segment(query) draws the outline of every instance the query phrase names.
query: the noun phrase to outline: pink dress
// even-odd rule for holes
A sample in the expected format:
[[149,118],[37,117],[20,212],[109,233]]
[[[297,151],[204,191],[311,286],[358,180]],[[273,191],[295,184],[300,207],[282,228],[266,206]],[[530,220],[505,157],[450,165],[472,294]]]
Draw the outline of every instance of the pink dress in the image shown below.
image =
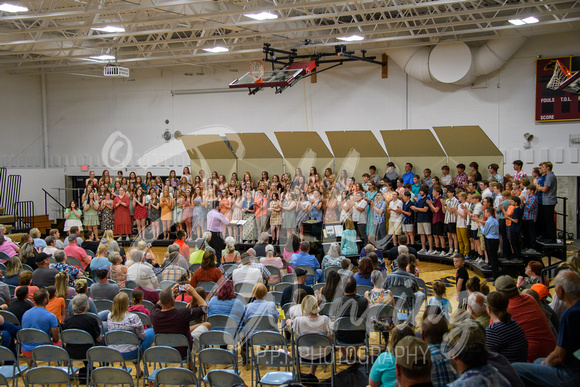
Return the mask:
[[193,213],[193,209],[190,203],[190,202],[191,201],[184,197],[183,202],[183,210],[182,221],[187,222],[185,221],[190,222],[192,221]]

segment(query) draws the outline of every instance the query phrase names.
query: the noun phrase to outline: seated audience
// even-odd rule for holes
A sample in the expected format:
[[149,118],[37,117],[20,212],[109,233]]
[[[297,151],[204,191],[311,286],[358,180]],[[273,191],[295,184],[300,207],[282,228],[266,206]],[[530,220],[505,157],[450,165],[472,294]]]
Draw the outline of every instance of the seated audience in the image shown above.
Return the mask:
[[[302,315],[292,319],[291,328],[296,338],[303,334],[314,333],[318,333],[328,336],[332,341],[332,324],[329,316],[321,316],[317,313],[319,312],[318,302],[314,296],[310,295],[306,295],[300,305]],[[330,360],[331,347],[321,348],[298,347],[298,356],[312,363],[317,359],[322,359],[326,361]],[[309,375],[314,379],[317,369],[317,365],[311,365]]]
[[294,270],[294,282],[293,286],[286,287],[282,293],[281,306],[283,306],[288,303],[292,301],[292,295],[296,289],[301,289],[305,290],[308,295],[314,295],[314,291],[311,286],[305,285],[306,281],[306,272],[303,268],[298,268]]
[[84,240],[80,245],[80,247],[84,249],[86,252],[90,251],[94,254],[96,253],[100,244],[100,241],[96,241],[95,238],[94,232],[91,230],[86,230],[84,233]]
[[[159,295],[159,302],[156,304],[151,312],[151,319],[155,333],[182,334],[188,339],[190,349],[193,357],[199,352],[199,338],[202,333],[209,331],[212,325],[206,322],[201,324],[190,325],[190,323],[200,318],[208,312],[208,307],[206,302],[196,291],[191,285],[185,285],[185,290],[192,298],[196,300],[198,306],[193,308],[189,307],[179,309],[175,309],[174,305],[175,301],[174,298],[179,292],[178,284],[171,288],[162,290]],[[187,348],[183,347],[176,347],[184,359],[187,354]]]
[[161,273],[161,280],[166,281],[172,281],[180,283],[189,280],[188,275],[188,270],[183,268],[179,263],[181,257],[178,251],[172,251],[161,267],[163,271]]
[[119,253],[115,252],[111,252],[113,253],[109,253],[108,259],[111,264],[109,268],[109,278],[116,282],[121,289],[126,287],[127,275],[128,267],[122,264],[122,258]]
[[245,311],[244,303],[236,297],[234,290],[234,285],[232,280],[225,280],[219,287],[215,296],[211,298],[208,304],[208,316],[219,315],[226,315],[234,319],[236,323],[236,327],[228,327],[227,331],[234,336],[239,325],[243,318]]
[[487,311],[490,317],[490,324],[486,329],[486,341],[489,350],[496,352],[504,356],[510,363],[527,361],[528,343],[523,330],[507,311],[509,300],[502,292],[491,292],[487,298]]
[[[354,277],[347,277],[344,281],[344,294],[342,298],[336,301],[336,318],[347,317],[351,318],[356,317],[357,319],[361,318],[368,308],[368,300],[356,293],[356,281]],[[366,331],[344,331],[338,330],[335,334],[336,340],[346,344],[356,344],[365,341]],[[345,352],[345,347],[340,347],[344,358]],[[359,361],[356,355],[356,346],[354,361]]]
[[352,269],[353,266],[350,259],[348,258],[344,258],[346,259],[341,260],[341,269],[336,272],[341,276],[346,276],[346,277],[350,276],[354,276],[354,272],[353,274]]
[[[17,256],[20,250],[19,246],[14,243],[14,242],[7,240],[3,233],[0,233],[0,252],[4,252],[8,257],[13,257]],[[5,264],[7,260],[0,260],[0,264],[1,263]]]
[[143,252],[137,249],[133,249],[129,255],[132,262],[133,262],[127,271],[127,280],[131,280],[135,282],[139,286],[145,288],[151,288],[156,289],[158,286],[158,280],[153,270],[153,268],[150,264],[145,262],[145,256]]
[[512,317],[522,328],[528,341],[528,356],[527,361],[532,362],[537,359],[548,356],[553,351],[556,346],[556,340],[549,326],[548,321],[537,303],[532,296],[525,294],[520,294],[518,290],[514,279],[506,275],[499,277],[495,282],[496,290],[502,292],[509,300],[508,311]]
[[90,294],[93,300],[100,299],[114,300],[116,296],[120,291],[119,284],[109,283],[109,270],[103,267],[97,270],[96,275],[98,282],[91,285],[90,290]]
[[324,272],[328,268],[334,266],[341,267],[341,260],[345,258],[341,253],[340,247],[338,243],[333,242],[330,247],[327,254],[323,258],[321,264],[321,268]]
[[478,292],[473,292],[468,296],[467,310],[471,315],[474,320],[481,324],[483,328],[487,328],[490,323],[490,317],[487,311],[486,298],[482,293]]
[[252,256],[247,252],[241,255],[241,266],[232,272],[232,277],[234,284],[239,283],[255,283],[262,282],[262,274],[259,268],[252,267]]
[[232,236],[228,236],[225,240],[226,247],[222,252],[222,257],[221,264],[234,263],[240,263],[241,259],[240,253],[235,249],[235,240]]
[[441,349],[451,354],[452,363],[459,377],[447,386],[454,387],[492,386],[497,387],[509,387],[511,384],[497,369],[488,362],[489,354],[486,345],[485,333],[481,326],[471,321],[466,321],[453,327],[445,336],[442,344]]
[[220,269],[216,267],[216,257],[214,251],[207,251],[205,252],[201,263],[201,267],[196,270],[192,275],[190,281],[191,286],[195,288],[199,282],[204,282],[209,281],[214,282],[220,284],[224,279],[223,274]]
[[[265,249],[266,256],[260,259],[259,263],[265,266],[273,266],[279,269],[281,273],[284,267],[281,257],[275,257],[274,254],[275,250],[273,245],[268,244]],[[279,283],[281,277],[278,275],[271,274],[268,279],[268,285],[273,285]],[[223,261],[223,256],[222,259]]]
[[[24,313],[22,317],[22,328],[31,328],[38,329],[48,334],[51,339],[53,344],[60,346],[59,324],[55,315],[49,312],[46,308],[49,301],[48,291],[45,289],[39,289],[34,292],[33,298],[35,306]],[[32,353],[33,349],[44,344],[38,343],[23,343],[21,347],[22,354],[26,357],[30,367],[32,364]]]
[[32,280],[35,286],[44,288],[55,284],[55,277],[59,272],[58,270],[49,267],[50,263],[48,255],[41,251],[36,257],[36,261],[38,268],[33,272],[32,276]]
[[565,302],[568,307],[563,313],[560,322],[557,346],[546,358],[532,363],[514,363],[514,368],[527,386],[548,386],[552,385],[569,386],[577,385],[580,378],[580,361],[576,355],[580,349],[580,337],[577,332],[580,325],[580,275],[573,271],[562,271],[556,276],[555,285],[555,291],[559,300]]
[[[71,300],[72,310],[73,313],[65,319],[63,326],[63,330],[72,329],[77,329],[87,332],[93,339],[96,345],[100,345],[103,340],[100,322],[97,318],[86,313],[89,309],[89,298],[84,294],[78,294]],[[90,344],[67,344],[65,348],[72,360],[82,359],[86,359],[86,352],[93,346]],[[83,360],[86,368],[87,362]]]
[[385,351],[380,354],[373,364],[369,376],[369,385],[372,387],[395,386],[396,379],[395,358],[395,354],[394,350],[397,343],[405,337],[414,335],[413,329],[407,324],[400,324],[393,328],[390,333],[385,349]]
[[22,318],[23,314],[34,306],[28,299],[28,293],[29,291],[27,286],[21,286],[16,290],[15,294],[16,300],[11,301],[9,306],[8,306],[7,310],[12,313],[16,316],[20,323],[22,323]]
[[255,255],[258,257],[262,257],[266,256],[266,252],[265,249],[268,244],[269,238],[269,233],[267,232],[262,232],[259,237],[258,243],[253,246],[254,249],[256,253]]
[[82,270],[86,270],[86,268],[90,265],[91,261],[91,257],[87,255],[86,251],[77,244],[77,238],[75,234],[69,235],[68,239],[69,243],[64,249],[66,256],[69,257],[77,258],[80,262]]
[[542,283],[541,272],[544,268],[544,265],[540,262],[532,260],[527,263],[525,270],[525,277],[521,276],[518,276],[517,281],[517,285],[519,290],[521,291],[525,289],[531,288],[532,285]]
[[337,272],[331,271],[326,279],[326,281],[323,288],[315,292],[315,296],[319,301],[320,303],[333,302],[336,298],[341,298],[344,292],[343,291],[341,277]]
[[55,286],[50,286],[45,289],[48,291],[49,299],[48,303],[46,306],[46,310],[47,310],[56,316],[60,324],[62,324],[64,316],[65,304],[65,299],[58,296],[57,291]]
[[19,275],[22,270],[22,263],[19,257],[12,257],[6,261],[6,273],[2,278],[2,282],[8,285],[19,286]]
[[96,257],[91,259],[90,268],[91,271],[96,271],[102,268],[108,268],[112,265],[108,257],[108,252],[106,246],[101,244],[102,245],[98,245],[96,253]]
[[399,341],[395,348],[395,363],[397,384],[402,387],[417,386],[432,386],[431,380],[431,371],[432,367],[431,356],[426,344],[418,338],[413,336],[407,336]]
[[354,276],[357,286],[360,285],[373,286],[371,279],[371,274],[373,270],[373,264],[370,258],[364,257],[359,261],[358,270]]
[[366,291],[364,296],[368,301],[370,306],[382,304],[387,304],[395,306],[395,303],[393,295],[391,291],[382,287],[382,284],[384,279],[382,273],[378,270],[373,270],[371,274],[371,282],[373,287],[370,291]]
[[441,353],[441,345],[444,336],[449,330],[447,321],[439,306],[427,306],[423,315],[421,326],[421,338],[427,344],[430,351],[432,363],[431,377],[431,381],[435,387],[442,387],[452,382],[457,378],[457,374],[452,364],[451,359]]
[[[83,278],[80,278],[75,281],[74,285],[74,289],[77,295],[83,294],[88,296],[88,285],[87,280]],[[89,308],[88,312],[96,315],[98,313],[95,305],[93,301],[89,298]],[[73,314],[72,303],[69,303],[67,309],[67,313],[69,316]]]
[[433,284],[433,291],[435,295],[428,300],[428,305],[438,306],[442,312],[446,319],[446,321],[449,321],[449,317],[452,312],[452,307],[450,301],[445,297],[446,289],[445,284],[440,281],[435,281]]
[[19,288],[21,286],[27,286],[28,288],[28,299],[32,301],[34,300],[33,297],[34,293],[38,290],[39,290],[39,287],[35,286],[32,285],[32,277],[33,273],[32,272],[28,270],[23,270],[19,275],[19,286],[15,288],[15,293]]
[[57,263],[50,264],[50,267],[60,272],[64,272],[68,274],[69,286],[74,286],[75,280],[83,274],[76,267],[66,263],[66,254],[63,250],[59,250],[53,256],[56,262]]
[[319,269],[320,265],[317,258],[313,255],[309,254],[310,248],[310,244],[307,240],[300,243],[300,252],[293,255],[291,259],[291,265],[294,269],[298,266],[308,266],[315,270],[316,274],[316,278],[307,278],[307,284],[313,284],[316,282],[323,282],[323,274],[324,274],[320,268]]

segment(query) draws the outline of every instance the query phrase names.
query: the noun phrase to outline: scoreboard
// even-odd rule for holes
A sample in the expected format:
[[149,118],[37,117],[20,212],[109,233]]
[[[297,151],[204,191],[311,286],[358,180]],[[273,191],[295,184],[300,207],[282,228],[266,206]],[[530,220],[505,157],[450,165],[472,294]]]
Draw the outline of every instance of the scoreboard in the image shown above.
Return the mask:
[[545,122],[575,120],[580,120],[580,95],[570,93],[559,90],[553,90],[546,87],[554,72],[554,66],[557,59],[571,72],[574,73],[580,70],[580,56],[568,56],[566,57],[537,59],[536,66],[536,84],[535,107],[535,122]]

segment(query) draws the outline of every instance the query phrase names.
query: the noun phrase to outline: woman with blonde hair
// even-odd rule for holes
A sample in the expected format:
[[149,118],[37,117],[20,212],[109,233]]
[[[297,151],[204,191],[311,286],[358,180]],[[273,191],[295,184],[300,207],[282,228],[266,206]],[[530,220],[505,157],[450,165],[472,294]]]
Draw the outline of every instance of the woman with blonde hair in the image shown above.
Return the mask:
[[105,231],[100,243],[105,245],[107,248],[108,253],[112,252],[120,252],[120,249],[118,243],[114,239],[114,235],[113,230],[110,230],[110,229]]
[[75,290],[68,286],[68,273],[62,271],[55,275],[55,284],[57,296],[65,299],[69,299],[75,296],[76,294]]
[[109,271],[110,279],[116,282],[121,289],[126,287],[127,274],[128,266],[122,265],[122,259],[119,253],[114,252],[109,254],[108,259],[111,264]]
[[358,248],[356,244],[356,240],[357,236],[353,220],[347,217],[344,224],[344,228],[341,239],[341,250],[343,255],[353,255],[358,254]]
[[[152,345],[155,335],[153,328],[144,329],[142,322],[138,316],[129,312],[129,300],[126,293],[119,293],[114,297],[112,310],[108,315],[107,320],[108,332],[121,330],[135,333],[141,342],[139,346],[142,352]],[[131,359],[136,358],[139,348],[135,345],[119,344],[109,344],[109,346],[119,351],[125,359]],[[140,365],[136,364],[138,370]]]
[[[296,338],[303,334],[316,333],[325,335],[329,337],[332,342],[333,339],[331,319],[327,316],[319,316],[319,311],[318,300],[313,295],[308,295],[303,298],[301,305],[302,316],[297,317],[292,320],[291,327]],[[307,362],[314,362],[317,360],[330,360],[331,347],[321,348],[298,347],[298,355]],[[310,365],[310,375],[315,376],[317,365]]]
[[172,219],[173,221],[172,211],[174,207],[174,201],[171,197],[169,187],[165,186],[162,192],[162,196],[160,201],[161,211],[162,231],[164,236],[163,240],[168,240],[171,227]]
[[[81,294],[88,295],[88,291],[87,280],[84,278],[80,278],[75,281],[74,286],[74,290],[77,295]],[[97,309],[93,301],[89,298],[89,308],[88,312],[97,315]],[[67,312],[69,316],[73,315],[72,301],[67,308]]]
[[6,266],[6,272],[2,279],[5,284],[17,286],[19,285],[18,276],[22,270],[22,263],[19,257],[15,256],[7,260],[5,264]]
[[104,267],[108,268],[111,264],[108,259],[107,257],[108,253],[107,246],[103,244],[100,244],[98,248],[96,253],[96,257],[92,258],[91,261],[90,266],[90,270],[95,271],[102,267]]

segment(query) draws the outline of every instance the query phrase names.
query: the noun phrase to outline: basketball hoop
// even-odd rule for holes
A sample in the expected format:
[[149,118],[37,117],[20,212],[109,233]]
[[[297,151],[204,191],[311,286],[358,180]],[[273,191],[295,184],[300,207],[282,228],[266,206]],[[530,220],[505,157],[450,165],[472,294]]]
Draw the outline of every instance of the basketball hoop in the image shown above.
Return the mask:
[[573,74],[557,59],[556,62],[553,75],[546,87],[553,90],[559,90],[560,85],[570,78]]
[[262,62],[257,60],[255,60],[250,63],[249,70],[251,75],[256,83],[260,83],[264,81],[262,78],[265,73],[265,68]]

